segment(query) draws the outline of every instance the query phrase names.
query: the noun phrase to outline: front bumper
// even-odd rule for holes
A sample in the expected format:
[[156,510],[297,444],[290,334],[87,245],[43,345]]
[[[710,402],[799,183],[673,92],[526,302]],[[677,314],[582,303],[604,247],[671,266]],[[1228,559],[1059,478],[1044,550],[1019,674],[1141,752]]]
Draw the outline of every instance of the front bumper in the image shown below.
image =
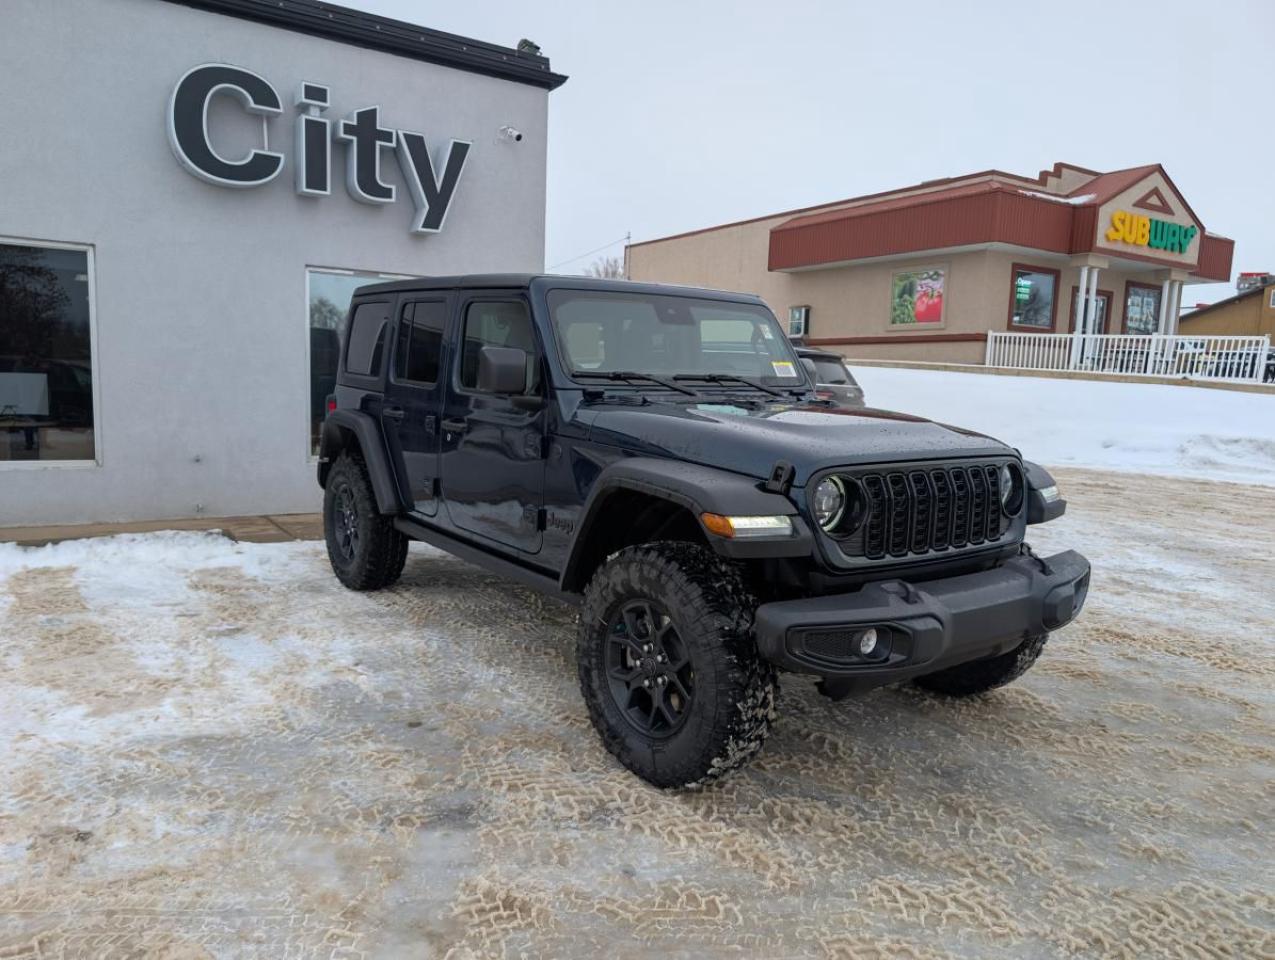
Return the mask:
[[[1083,607],[1089,585],[1090,565],[1084,557],[1072,550],[1048,558],[1020,555],[993,569],[913,585],[900,579],[869,583],[855,593],[815,597],[763,604],[756,610],[755,629],[757,643],[762,656],[783,669],[853,682],[854,689],[868,689],[1010,650],[1028,636],[1055,630],[1072,620]],[[858,640],[869,627],[877,631],[878,647],[867,656],[857,653]]]

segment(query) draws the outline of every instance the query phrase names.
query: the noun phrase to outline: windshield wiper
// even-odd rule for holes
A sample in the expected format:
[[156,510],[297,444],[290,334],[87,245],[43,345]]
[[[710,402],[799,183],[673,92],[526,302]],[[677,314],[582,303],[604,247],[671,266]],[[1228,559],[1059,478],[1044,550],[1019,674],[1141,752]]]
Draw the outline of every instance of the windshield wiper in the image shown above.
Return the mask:
[[697,392],[665,378],[643,373],[631,371],[583,371],[571,370],[570,375],[574,378],[598,378],[613,381],[644,381],[654,383],[662,387],[691,396],[700,396]]
[[718,383],[737,382],[778,397],[785,397],[785,393],[751,378],[730,374],[708,373],[710,374],[679,374],[674,376],[673,380],[700,380],[712,383]]

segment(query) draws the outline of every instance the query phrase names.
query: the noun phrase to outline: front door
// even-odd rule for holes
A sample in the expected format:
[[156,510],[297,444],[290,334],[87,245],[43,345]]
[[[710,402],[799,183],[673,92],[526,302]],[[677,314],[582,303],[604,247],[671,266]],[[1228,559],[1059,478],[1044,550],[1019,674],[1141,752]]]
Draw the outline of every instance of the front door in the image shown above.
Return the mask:
[[[472,294],[461,299],[455,343],[459,346],[450,364],[452,370],[441,428],[442,493],[449,519],[457,528],[529,554],[539,552],[542,539],[540,512],[543,497],[546,408],[541,372],[541,356],[527,302],[522,298]],[[486,345],[519,348],[529,356],[526,394],[515,397],[482,393],[477,382],[479,350]]]
[[449,305],[446,298],[406,298],[400,303],[393,355],[382,411],[382,420],[401,492],[419,514],[432,517],[437,513],[439,494],[439,422],[442,405],[445,362],[443,347]]

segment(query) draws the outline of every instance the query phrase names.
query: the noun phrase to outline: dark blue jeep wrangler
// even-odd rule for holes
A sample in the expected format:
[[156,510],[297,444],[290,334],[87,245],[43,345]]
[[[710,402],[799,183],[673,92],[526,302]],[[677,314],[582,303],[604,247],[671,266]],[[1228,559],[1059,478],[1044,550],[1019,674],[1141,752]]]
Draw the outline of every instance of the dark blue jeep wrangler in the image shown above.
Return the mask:
[[813,675],[834,699],[907,679],[945,695],[968,696],[1010,682],[1032,666],[1050,633],[1076,617],[1086,597],[1090,565],[1074,551],[1040,559],[1023,541],[1027,525],[1060,517],[1065,506],[1050,475],[995,439],[907,415],[834,405],[815,396],[814,381],[767,307],[755,297],[678,287],[566,277],[488,275],[432,278],[362,287],[350,307],[336,387],[322,431],[320,469],[328,552],[337,577],[354,590],[380,589],[398,579],[413,538],[581,605],[576,653],[583,696],[603,743],[625,766],[657,786],[680,787],[706,781],[741,765],[759,751],[774,716],[778,670]]

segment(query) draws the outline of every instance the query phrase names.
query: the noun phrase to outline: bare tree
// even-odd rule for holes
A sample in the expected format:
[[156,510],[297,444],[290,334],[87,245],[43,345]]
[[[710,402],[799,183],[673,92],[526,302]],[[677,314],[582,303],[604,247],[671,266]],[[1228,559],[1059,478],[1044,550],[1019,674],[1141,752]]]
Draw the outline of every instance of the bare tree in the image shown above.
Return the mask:
[[599,257],[584,270],[586,276],[604,279],[625,279],[624,261],[621,257],[615,256]]
[[310,303],[310,311],[311,327],[318,328],[336,330],[340,329],[345,320],[345,313],[329,299],[323,296],[319,296]]

